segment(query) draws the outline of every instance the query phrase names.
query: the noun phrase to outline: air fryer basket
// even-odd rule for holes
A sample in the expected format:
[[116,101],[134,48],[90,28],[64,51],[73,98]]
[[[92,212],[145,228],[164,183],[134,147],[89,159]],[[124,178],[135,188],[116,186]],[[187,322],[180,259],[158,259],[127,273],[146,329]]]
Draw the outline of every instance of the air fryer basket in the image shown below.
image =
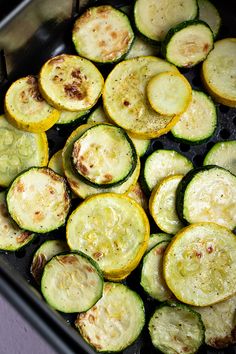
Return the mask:
[[[83,8],[80,3],[72,0],[26,0],[22,1],[15,1],[16,6],[13,10],[6,3],[0,18],[0,48],[2,48],[0,59],[0,92],[1,102],[7,89],[13,80],[28,74],[37,74],[43,63],[49,58],[60,53],[72,53],[76,54],[71,39],[71,31],[74,19]],[[5,252],[0,253],[0,290],[13,304],[48,340],[58,352],[65,354],[69,353],[91,354],[96,352],[86,344],[73,327],[76,315],[59,314],[47,306],[31,276],[29,270],[34,252],[45,239],[64,238],[65,230],[61,229],[47,235],[39,236],[27,247],[15,253]],[[177,142],[168,134],[153,140],[148,154],[159,148],[172,149],[180,152],[192,160],[195,166],[201,166],[206,152],[218,141],[236,139],[236,109],[217,104],[218,118],[218,127],[216,133],[208,142],[198,145],[190,145]],[[235,0],[222,1],[218,0],[214,2],[222,17],[222,26],[219,38],[236,37],[236,21]],[[50,156],[62,147],[67,137],[75,127],[61,127],[55,126],[47,132],[50,151]],[[146,296],[139,284],[139,269],[137,269],[127,278],[126,283],[140,294],[144,300],[145,304],[147,322],[156,305],[156,301]],[[152,345],[146,328],[136,343],[122,352],[124,354],[153,354],[157,352]],[[199,75],[200,64],[194,68],[180,70],[191,82],[193,88],[205,91],[201,83]],[[236,346],[218,351],[205,346],[201,349],[201,353],[220,353],[231,354],[236,353]],[[104,1],[94,0],[89,3],[97,5],[107,3],[117,6],[127,5],[127,1]],[[105,77],[113,65],[99,67]],[[27,38],[22,39],[22,33],[27,33]],[[1,110],[3,113],[3,104],[1,103]],[[152,231],[156,231],[155,226]]]

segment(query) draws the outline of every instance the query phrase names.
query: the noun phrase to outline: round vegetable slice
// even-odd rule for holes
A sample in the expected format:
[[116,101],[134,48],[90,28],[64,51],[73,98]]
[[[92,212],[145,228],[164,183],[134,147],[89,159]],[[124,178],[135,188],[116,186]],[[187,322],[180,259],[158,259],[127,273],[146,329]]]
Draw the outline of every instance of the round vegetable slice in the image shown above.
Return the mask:
[[185,142],[189,144],[198,144],[203,142],[207,140],[213,136],[215,132],[217,125],[217,115],[216,108],[211,98],[204,93],[200,91],[192,90],[192,98],[190,104],[187,109],[184,113],[180,115],[180,119],[177,123],[171,130],[171,132],[176,139],[180,141]]
[[179,185],[177,192],[177,197],[176,204],[179,217],[185,222],[192,223],[205,221],[214,222],[233,230],[236,225],[236,177],[228,171],[220,167],[212,165],[214,166],[207,166],[190,171],[182,180]]
[[197,0],[199,8],[199,19],[207,23],[210,27],[213,33],[214,37],[215,38],[216,38],[219,32],[221,24],[221,18],[219,13],[217,9],[211,1],[207,0]]
[[100,193],[111,192],[122,194],[128,192],[136,183],[138,179],[140,171],[140,162],[138,158],[136,167],[133,172],[127,180],[123,183],[121,185],[108,188],[100,188],[102,187],[97,188],[87,184],[80,179],[78,175],[74,170],[71,160],[71,156],[72,152],[73,144],[81,135],[85,131],[93,125],[89,124],[86,124],[82,125],[72,132],[72,133],[67,140],[65,145],[63,149],[62,160],[63,158],[63,166],[66,177],[71,188],[74,193],[81,198],[84,199],[92,195]]
[[156,234],[151,234],[149,239],[147,251],[146,252],[150,251],[153,247],[160,243],[164,241],[170,241],[172,237],[173,236],[165,233],[154,233]]
[[0,185],[7,188],[14,178],[22,171],[32,166],[39,166],[39,167],[47,165],[48,161],[48,143],[46,133],[32,133],[23,131],[18,129],[13,126],[6,120],[4,114],[0,118]]
[[66,242],[61,240],[46,240],[48,241],[44,241],[34,254],[30,269],[30,271],[37,283],[40,283],[41,278],[45,264],[54,256],[60,253],[67,251],[69,251],[69,248]]
[[168,61],[174,64],[179,67],[185,67],[189,68],[192,67],[205,59],[210,51],[212,50],[214,45],[214,41],[213,34],[210,28],[205,22],[197,20],[192,21],[188,21],[184,22],[169,30],[162,45],[162,49],[163,55]]
[[99,352],[116,352],[121,351],[130,345],[137,339],[141,332],[145,322],[145,313],[143,302],[139,295],[124,285],[107,282],[104,285],[103,296],[97,303],[95,306],[85,313],[79,314],[75,322],[76,327],[87,342],[95,348]]
[[36,133],[44,132],[50,128],[55,124],[59,117],[60,113],[55,108],[51,106],[44,100],[39,91],[37,78],[33,76],[26,76],[28,77],[21,78],[14,82],[9,88],[5,96],[5,113],[8,120],[16,127],[23,130]]
[[71,252],[58,255],[55,256],[45,265],[41,281],[41,290],[45,299],[53,308],[66,313],[71,313],[87,311],[90,308],[101,298],[103,290],[103,279],[101,271],[95,262],[89,257],[80,252],[80,253]]
[[173,303],[162,305],[157,308],[152,316],[148,326],[152,342],[155,347],[163,353],[168,354],[191,354],[196,352],[204,341],[204,326],[199,314],[187,306],[182,304]]
[[94,106],[101,94],[104,81],[101,74],[94,64],[87,60],[78,56],[65,54],[62,54],[48,60],[41,69],[39,79],[39,86],[42,94],[48,102],[60,110],[77,111],[82,111],[87,110]]
[[152,216],[158,227],[163,231],[170,234],[176,234],[183,226],[182,222],[179,219],[175,209],[176,199],[176,191],[179,184],[183,177],[183,175],[173,175],[175,176],[170,176],[163,179],[157,187],[153,189],[149,202],[149,209]]
[[134,40],[130,49],[128,53],[127,53],[125,57],[126,61],[128,59],[135,58],[141,56],[156,56],[158,55],[160,50],[159,46],[155,45],[153,45],[147,41],[138,36],[135,36]]
[[147,57],[140,57],[127,60],[117,64],[107,77],[104,88],[103,97],[104,108],[110,119],[123,128],[137,137],[148,139],[157,137],[166,133],[176,124],[179,118],[178,116],[168,116],[160,115],[152,109],[146,97],[146,86],[151,77],[164,71],[171,71],[178,72],[177,68],[162,59],[155,57],[149,56]]
[[226,38],[215,42],[213,49],[204,62],[202,68],[202,79],[205,86],[208,91],[213,98],[218,102],[231,107],[236,107],[236,95],[235,78],[236,56],[236,38]]
[[236,333],[235,335],[236,327],[236,319],[235,315],[236,307],[236,295],[224,301],[218,303],[211,306],[201,307],[192,308],[200,314],[205,327],[205,343],[210,346],[219,349],[228,347],[230,345],[236,344]]
[[67,111],[63,110],[64,111],[60,111],[59,119],[57,120],[56,124],[59,125],[64,125],[76,123],[80,122],[84,116],[88,113],[89,113],[89,110],[79,111],[80,112],[74,111],[76,112],[71,111]]
[[103,63],[109,63],[119,61],[128,51],[134,38],[134,34],[128,18],[124,13],[108,5],[102,5],[100,6],[88,8],[76,21],[74,25],[72,38],[76,49],[79,55],[96,62]]
[[170,28],[186,20],[190,20],[195,18],[198,14],[198,8],[196,0],[185,0],[183,1],[177,0],[173,3],[172,1],[168,0],[162,0],[157,2],[156,0],[136,0],[134,8],[134,18],[135,24],[139,32],[146,37],[151,40],[159,42],[163,40],[166,34]]
[[17,226],[8,213],[7,208],[6,202],[5,198],[6,198],[5,192],[0,192],[0,250],[9,251],[14,251],[18,250],[33,240],[35,236],[35,234],[29,232],[21,229]]
[[137,163],[137,154],[133,144],[124,130],[109,124],[100,123],[89,128],[74,142],[72,152],[72,159],[74,167],[82,180],[91,185],[97,187],[101,187],[105,188],[121,184],[131,175],[135,168]]
[[234,141],[225,141],[217,142],[210,150],[205,157],[203,164],[204,165],[216,165],[224,168],[228,170],[235,175],[236,175],[236,140],[232,140]]
[[159,113],[165,115],[178,115],[184,112],[187,108],[191,100],[192,90],[190,85],[187,79],[182,75],[178,73],[172,72],[163,72],[152,77],[148,83],[147,88],[147,96],[150,103],[153,109]]
[[96,260],[104,274],[105,278],[113,279],[113,277],[119,277],[132,271],[138,264],[146,250],[149,237],[149,224],[147,216],[141,207],[133,200],[126,196],[109,193],[94,196],[82,202],[69,217],[66,230],[67,240],[70,248],[74,250],[80,250]]
[[143,175],[142,178],[147,190],[150,192],[156,185],[160,183],[162,179],[170,175],[183,174],[183,175],[190,171],[193,167],[191,161],[186,157],[174,150],[156,150],[146,159],[143,171]]
[[178,300],[191,305],[198,306],[208,306],[226,299],[235,293],[236,269],[236,237],[231,231],[224,227],[213,223],[195,223],[181,230],[172,240],[165,253],[164,260],[164,277],[167,284]]
[[30,169],[22,173],[14,180],[9,189],[7,195],[7,206],[10,214],[13,219],[21,228],[39,233],[45,233],[56,229],[64,224],[70,207],[70,195],[69,195],[65,179],[48,168],[30,168]]
[[169,242],[163,241],[158,244],[151,249],[144,257],[143,262],[141,273],[141,285],[143,288],[150,296],[159,301],[165,301],[169,300],[174,299],[174,295],[171,292],[167,286],[163,277],[163,257],[165,250],[167,247]]

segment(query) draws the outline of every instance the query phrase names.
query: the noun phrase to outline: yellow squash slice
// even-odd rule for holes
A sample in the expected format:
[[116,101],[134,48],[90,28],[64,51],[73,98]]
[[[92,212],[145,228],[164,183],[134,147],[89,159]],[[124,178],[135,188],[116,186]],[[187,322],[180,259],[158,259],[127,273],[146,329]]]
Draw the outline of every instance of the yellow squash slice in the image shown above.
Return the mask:
[[51,106],[44,100],[39,91],[38,83],[37,79],[33,76],[26,76],[28,77],[21,78],[14,82],[9,88],[6,94],[5,99],[5,111],[7,119],[15,126],[20,129],[31,132],[37,133],[46,131],[54,125],[58,119],[60,114],[55,108]]
[[233,295],[236,291],[235,287],[236,279],[236,237],[231,231],[224,227],[213,223],[195,223],[183,229],[173,238],[166,251],[164,258],[164,277],[169,288],[179,300],[185,303],[196,306],[207,306],[221,301]]
[[106,278],[115,280],[132,271],[139,263],[147,247],[149,236],[149,221],[143,209],[133,200],[127,196],[110,193],[106,193],[91,197],[84,201],[70,216],[67,223],[66,234],[69,247],[73,250],[79,250],[87,254],[94,259],[98,263]]

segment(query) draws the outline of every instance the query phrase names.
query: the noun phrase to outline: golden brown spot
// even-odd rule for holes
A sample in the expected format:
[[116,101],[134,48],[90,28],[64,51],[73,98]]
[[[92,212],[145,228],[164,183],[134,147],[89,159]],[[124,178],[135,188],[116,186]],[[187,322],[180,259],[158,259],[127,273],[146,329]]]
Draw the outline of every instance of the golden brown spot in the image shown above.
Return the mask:
[[64,264],[74,264],[78,263],[78,262],[77,258],[73,255],[64,255],[66,256],[62,256],[58,258],[59,263]]
[[44,254],[37,254],[39,255],[35,257],[31,266],[31,268],[30,270],[36,281],[39,282],[41,277],[44,266],[45,265],[47,260]]
[[207,247],[207,251],[209,254],[213,252],[213,247],[211,245]]
[[93,258],[95,258],[96,260],[100,260],[98,259],[102,258],[103,254],[102,252],[97,252],[93,253]]
[[195,251],[195,255],[200,259],[202,257],[202,253],[197,251]]
[[51,65],[54,65],[59,63],[63,63],[64,62],[64,58],[63,55],[60,55],[60,56],[53,58],[49,61],[50,66]]
[[74,78],[82,80],[81,72],[80,69],[75,69],[71,72],[71,76]]
[[31,234],[30,233],[25,231],[26,232],[22,232],[19,236],[18,235],[16,239],[17,243],[22,243],[29,237],[30,237]]
[[55,181],[59,181],[63,182],[64,180],[65,179],[61,176],[57,174],[52,170],[48,168],[43,169],[41,170],[43,174],[44,173],[46,175],[50,176],[50,178],[51,178]]
[[113,176],[112,175],[107,173],[108,174],[105,174],[103,179],[104,183],[106,183],[112,181]]
[[95,322],[95,318],[91,313],[88,317],[88,321],[91,323]]
[[165,249],[164,247],[159,247],[155,250],[155,254],[158,255],[160,255],[164,253]]
[[206,54],[209,50],[209,45],[210,44],[206,43],[203,48],[203,50]]
[[104,40],[102,40],[98,42],[98,46],[101,47],[107,46],[106,45],[106,41]]
[[24,186],[24,184],[19,182],[17,185],[17,189],[16,187],[17,192],[24,192],[25,191]]
[[37,83],[37,79],[33,76],[28,76],[27,79],[27,84],[32,85],[38,84]]
[[82,162],[78,161],[76,165],[77,169],[80,171],[82,171],[80,172],[84,175],[87,175],[88,174],[88,170],[87,168]]
[[36,211],[34,214],[34,221],[39,222],[43,220],[44,218],[44,214],[40,211]]
[[8,217],[8,213],[7,208],[5,204],[0,204],[0,211],[3,217]]
[[24,90],[20,92],[20,98],[23,103],[28,103],[29,101],[25,91]]
[[126,100],[124,102],[124,106],[130,106],[130,102]]
[[112,26],[110,24],[105,26],[105,31],[107,31],[108,32],[112,30]]
[[86,265],[85,268],[88,272],[93,273],[94,271],[95,270],[91,267]]
[[236,343],[236,327],[234,327],[234,328],[231,332],[231,336],[229,335],[225,336],[225,337],[214,338],[208,343],[213,347],[219,349],[224,348],[228,346]]
[[81,91],[76,83],[71,83],[73,84],[68,84],[64,85],[64,90],[66,95],[70,97],[71,99],[75,99],[82,100],[86,97],[86,93],[82,92]]

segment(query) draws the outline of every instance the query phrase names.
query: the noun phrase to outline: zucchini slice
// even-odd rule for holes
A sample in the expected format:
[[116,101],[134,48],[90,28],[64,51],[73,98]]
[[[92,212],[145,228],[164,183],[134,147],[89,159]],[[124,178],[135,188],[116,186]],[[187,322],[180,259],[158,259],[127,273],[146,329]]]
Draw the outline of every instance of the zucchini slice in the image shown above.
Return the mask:
[[97,352],[117,352],[123,350],[134,342],[139,337],[145,322],[145,313],[143,301],[138,294],[122,284],[108,282],[104,283],[103,297],[90,310],[83,314],[79,314],[75,322],[76,327],[87,342],[94,347]]
[[236,140],[231,141],[217,142],[210,150],[205,157],[203,164],[204,166],[207,165],[216,165],[224,168],[228,170],[235,175],[236,175]]
[[159,1],[153,0],[136,0],[134,8],[134,18],[135,24],[139,32],[146,37],[151,40],[159,42],[163,40],[166,34],[170,28],[184,21],[194,19],[198,16],[198,6],[196,0],[174,0],[174,4],[172,0],[163,0]]
[[126,61],[128,59],[135,58],[141,56],[158,56],[160,50],[159,46],[155,45],[153,45],[145,40],[138,36],[136,36],[129,51],[126,55],[125,57]]
[[199,19],[207,23],[210,27],[213,33],[214,37],[215,38],[216,38],[219,32],[221,24],[221,18],[219,13],[217,9],[211,1],[207,0],[197,0],[199,9]]
[[80,122],[85,115],[89,113],[89,110],[78,111],[72,112],[74,111],[68,111],[64,110],[60,112],[59,118],[56,123],[58,125],[65,125],[69,124],[76,123]]
[[45,264],[54,256],[60,253],[67,251],[69,251],[69,248],[66,242],[61,240],[48,240],[44,242],[41,245],[34,254],[30,269],[30,271],[32,275],[37,283],[40,283],[41,278]]
[[192,92],[191,86],[186,78],[182,74],[166,71],[168,72],[163,72],[152,77],[148,83],[147,88],[147,96],[150,103],[153,109],[157,112],[163,115],[178,115],[184,112],[187,108],[191,100]]
[[113,277],[119,277],[126,273],[130,272],[137,266],[143,255],[147,247],[149,236],[149,221],[143,209],[133,200],[127,196],[110,193],[95,195],[84,201],[73,211],[68,220],[66,231],[68,245],[73,250],[80,250],[88,255],[97,261],[106,278],[113,280]]
[[87,183],[95,187],[101,187],[105,188],[121,184],[132,174],[137,164],[137,154],[134,145],[128,136],[122,128],[108,124],[100,123],[89,128],[74,142],[72,152],[72,159],[73,165],[79,176],[83,180]]
[[179,219],[177,213],[175,209],[176,199],[176,191],[179,184],[183,177],[183,175],[175,175],[164,178],[153,190],[149,202],[149,209],[152,216],[155,222],[160,229],[165,232],[169,234],[176,234],[183,226],[182,222]]
[[72,252],[58,255],[55,256],[45,265],[41,281],[41,290],[44,297],[48,304],[55,309],[65,313],[73,313],[86,311],[90,308],[102,297],[103,287],[103,279],[102,274],[97,264],[89,257],[81,252]]
[[168,354],[191,354],[196,352],[204,341],[204,326],[199,314],[187,306],[182,304],[172,303],[161,305],[157,308],[152,316],[148,326],[152,342],[155,347],[163,353]]
[[57,229],[65,223],[70,207],[70,195],[69,195],[65,179],[47,167],[38,168],[33,167],[22,173],[14,180],[9,189],[7,195],[7,206],[10,214],[14,221],[23,229],[39,233],[45,233]]
[[178,300],[191,305],[198,306],[208,306],[226,299],[235,294],[236,268],[236,236],[228,229],[214,223],[196,223],[183,229],[173,238],[166,251],[164,258],[164,277],[167,284]]
[[39,86],[41,93],[49,103],[60,110],[77,111],[82,111],[87,110],[94,106],[101,94],[104,82],[104,80],[101,74],[94,64],[88,60],[74,55],[62,54],[48,60],[41,69],[39,77]]
[[67,141],[63,149],[62,157],[63,161],[63,167],[66,177],[71,188],[74,193],[81,198],[84,199],[92,195],[100,193],[111,192],[122,194],[130,191],[136,183],[138,179],[140,171],[140,162],[137,158],[137,164],[135,169],[128,179],[123,183],[121,185],[108,188],[96,188],[87,184],[80,179],[78,175],[74,170],[71,159],[73,144],[81,135],[85,131],[93,125],[89,124],[86,124],[82,125],[72,132]]
[[216,108],[211,98],[204,93],[200,91],[192,90],[192,98],[190,104],[187,109],[184,113],[180,115],[180,119],[177,123],[171,130],[172,135],[178,140],[190,144],[199,144],[209,139],[214,135],[217,125],[217,113]]
[[128,193],[127,191],[127,196],[133,199],[146,211],[148,210],[148,201],[146,196],[141,187],[140,183],[138,181],[132,188]]
[[23,131],[18,129],[13,126],[6,120],[4,114],[0,118],[0,186],[7,188],[12,181],[19,173],[28,168],[33,166],[37,166],[41,167],[47,165],[48,161],[48,143],[46,133],[32,133]]
[[28,77],[21,78],[14,82],[9,88],[5,96],[5,113],[8,120],[16,127],[22,130],[30,132],[38,133],[46,131],[54,125],[58,119],[60,114],[55,108],[51,106],[44,100],[39,91],[38,82],[37,78],[33,76],[26,76]]
[[146,252],[150,251],[153,247],[160,243],[164,241],[170,241],[172,237],[173,236],[165,233],[154,233],[156,234],[151,234],[149,239],[147,251]]
[[159,58],[150,56],[148,57],[140,57],[127,60],[117,64],[107,77],[104,88],[103,97],[104,108],[110,119],[116,124],[120,126],[138,138],[148,139],[157,137],[166,133],[174,126],[178,120],[178,116],[163,116],[154,111],[151,107],[146,96],[146,87],[151,77],[164,71],[169,71],[178,72],[178,68]]
[[184,221],[188,223],[205,222],[214,222],[233,230],[236,225],[236,177],[228,171],[223,168],[213,165],[209,165],[189,172],[182,180],[179,185],[177,192],[177,197],[176,204],[179,217]]
[[62,159],[62,150],[58,150],[51,158],[49,161],[48,166],[51,169],[58,174],[64,177],[64,173]]
[[[138,156],[141,157],[146,153],[150,145],[150,140],[148,139],[139,139],[135,137],[130,133],[127,133],[129,137],[132,141],[136,149]],[[91,113],[87,121],[87,123],[104,123],[102,122],[108,123],[110,122],[109,118],[105,113],[102,107],[103,106],[99,106],[95,111]]]
[[169,300],[174,299],[174,295],[171,292],[167,286],[163,277],[163,256],[169,242],[167,241],[163,241],[158,244],[151,249],[144,257],[143,262],[141,273],[141,285],[146,292],[153,298],[159,301],[165,301]]
[[143,171],[143,182],[149,192],[158,184],[160,183],[162,179],[168,176],[180,174],[184,175],[193,168],[192,162],[186,157],[179,153],[174,150],[156,150],[146,159]]
[[74,25],[72,37],[77,53],[83,57],[99,63],[112,63],[121,59],[128,51],[134,38],[134,34],[127,15],[111,6],[107,5],[102,5],[100,6],[88,8],[76,21]]
[[162,52],[164,57],[170,62],[178,67],[184,67],[189,68],[194,66],[205,59],[210,51],[212,50],[214,45],[214,41],[213,34],[210,28],[205,22],[198,20],[188,21],[184,22],[169,30],[162,45]]
[[201,307],[194,307],[194,310],[200,313],[203,322],[205,327],[205,340],[206,344],[212,347],[219,349],[228,347],[230,345],[236,344],[236,294],[234,296],[224,301],[218,303],[211,306]]
[[236,107],[236,93],[235,78],[236,56],[236,38],[227,38],[217,41],[214,45],[214,49],[210,52],[208,56],[204,62],[202,68],[202,79],[203,83],[210,94],[216,101],[230,107]]
[[5,192],[0,192],[0,250],[9,251],[16,251],[26,245],[34,239],[35,234],[29,232],[21,229],[17,226],[8,213],[7,209],[6,200],[5,201],[6,196]]

